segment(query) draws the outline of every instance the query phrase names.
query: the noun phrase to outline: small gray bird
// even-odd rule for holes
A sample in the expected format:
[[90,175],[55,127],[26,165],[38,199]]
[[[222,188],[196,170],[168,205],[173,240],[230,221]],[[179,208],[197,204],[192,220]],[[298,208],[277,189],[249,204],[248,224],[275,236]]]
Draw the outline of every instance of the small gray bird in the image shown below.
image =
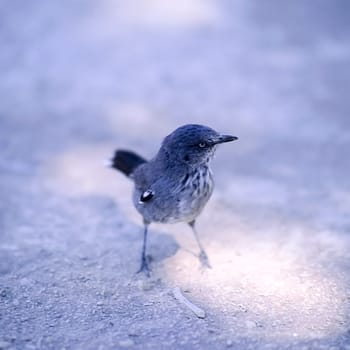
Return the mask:
[[178,128],[165,138],[156,156],[149,161],[131,151],[123,150],[117,150],[110,162],[111,167],[119,170],[133,180],[135,185],[133,196],[133,202],[136,208],[143,218],[144,226],[144,233],[140,272],[145,272],[148,276],[150,271],[146,257],[146,250],[148,226],[152,222],[168,223],[187,222],[192,229],[200,250],[199,257],[202,265],[210,267],[208,258],[198,236],[195,226],[195,221],[208,201],[213,191],[214,183],[209,165],[218,144],[238,140],[236,136],[223,135],[206,126],[193,124],[189,124]]

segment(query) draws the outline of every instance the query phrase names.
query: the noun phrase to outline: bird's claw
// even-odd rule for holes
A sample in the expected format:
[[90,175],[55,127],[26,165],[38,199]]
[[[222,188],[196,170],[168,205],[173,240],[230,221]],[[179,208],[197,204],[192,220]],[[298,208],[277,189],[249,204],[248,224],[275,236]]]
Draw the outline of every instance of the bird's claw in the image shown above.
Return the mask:
[[151,271],[151,269],[150,269],[148,264],[146,260],[142,260],[141,266],[139,270],[138,269],[137,274],[142,273],[143,273],[148,277],[150,277]]
[[201,263],[202,266],[208,268],[212,268],[212,266],[210,264],[209,259],[207,255],[204,251],[201,251],[199,255],[199,259]]

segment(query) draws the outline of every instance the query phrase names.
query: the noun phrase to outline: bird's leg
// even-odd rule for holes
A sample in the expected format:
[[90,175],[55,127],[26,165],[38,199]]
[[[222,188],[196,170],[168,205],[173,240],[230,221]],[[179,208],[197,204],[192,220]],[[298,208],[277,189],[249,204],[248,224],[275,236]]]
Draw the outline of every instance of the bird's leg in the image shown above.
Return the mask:
[[145,221],[144,222],[144,228],[143,243],[141,259],[141,264],[140,268],[137,272],[137,273],[144,272],[148,278],[150,275],[150,268],[149,268],[146,256],[146,253],[147,237],[149,223]]
[[200,250],[199,259],[203,267],[211,268],[208,257],[199,239],[198,233],[195,226],[195,220],[189,222],[190,227],[191,227],[198,245]]

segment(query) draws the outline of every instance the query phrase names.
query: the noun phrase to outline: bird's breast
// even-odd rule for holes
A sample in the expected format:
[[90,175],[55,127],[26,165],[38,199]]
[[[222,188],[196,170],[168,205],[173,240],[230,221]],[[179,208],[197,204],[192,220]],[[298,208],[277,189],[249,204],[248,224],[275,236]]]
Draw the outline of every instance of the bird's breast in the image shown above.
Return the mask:
[[179,221],[190,221],[195,219],[200,213],[203,209],[210,197],[213,191],[214,183],[211,172],[209,167],[205,166],[197,169],[189,174],[185,175],[180,193],[178,205],[178,213],[179,217],[184,218]]
[[146,221],[153,222],[173,223],[180,222],[189,222],[195,219],[200,213],[211,196],[214,186],[211,171],[208,166],[204,166],[173,176],[161,176],[151,189],[153,194],[152,198],[146,202],[140,202],[140,195],[142,198],[143,192],[136,190],[134,194],[134,203],[137,209],[143,216]]

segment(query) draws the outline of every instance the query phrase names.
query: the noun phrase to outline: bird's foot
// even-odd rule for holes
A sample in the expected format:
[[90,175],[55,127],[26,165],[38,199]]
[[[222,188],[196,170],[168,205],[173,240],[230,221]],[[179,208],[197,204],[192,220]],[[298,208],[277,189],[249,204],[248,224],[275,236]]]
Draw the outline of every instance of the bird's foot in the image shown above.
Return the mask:
[[148,263],[146,259],[143,259],[141,263],[140,269],[136,272],[138,273],[136,274],[143,273],[147,276],[145,277],[150,277],[151,272],[151,268],[150,270]]
[[199,259],[202,266],[203,267],[208,268],[212,268],[211,263],[210,265],[209,259],[206,253],[202,250],[199,255]]

